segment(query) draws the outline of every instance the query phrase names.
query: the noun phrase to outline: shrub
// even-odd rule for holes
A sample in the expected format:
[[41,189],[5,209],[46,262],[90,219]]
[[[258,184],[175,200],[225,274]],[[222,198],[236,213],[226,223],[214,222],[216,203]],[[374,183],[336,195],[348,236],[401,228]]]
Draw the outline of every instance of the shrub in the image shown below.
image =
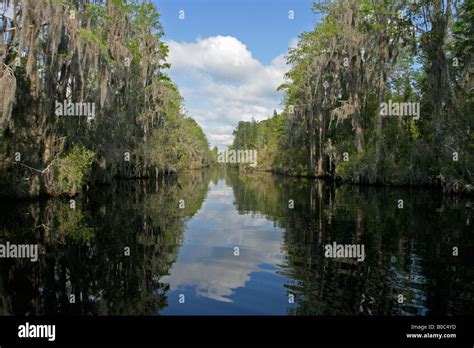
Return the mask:
[[90,176],[92,168],[92,164],[96,154],[93,151],[89,150],[81,145],[76,144],[68,154],[60,161],[58,177],[59,189],[61,193],[71,196],[73,196],[79,192],[84,184],[86,183]]

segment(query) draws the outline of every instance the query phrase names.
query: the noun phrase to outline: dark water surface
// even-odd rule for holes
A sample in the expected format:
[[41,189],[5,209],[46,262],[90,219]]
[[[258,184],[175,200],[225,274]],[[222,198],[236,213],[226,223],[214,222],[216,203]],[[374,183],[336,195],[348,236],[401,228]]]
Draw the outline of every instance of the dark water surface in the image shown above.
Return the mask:
[[[474,235],[471,200],[459,198],[443,199],[435,193],[428,191],[349,186],[336,187],[314,180],[285,178],[263,173],[246,175],[230,170],[213,169],[193,172],[155,181],[120,181],[111,186],[96,187],[83,196],[76,198],[76,209],[71,209],[67,199],[53,199],[20,203],[1,202],[0,243],[39,244],[39,260],[0,258],[0,313],[4,315],[20,315],[65,313],[81,315],[174,315],[178,314],[271,315],[441,315],[474,314]],[[363,262],[345,258],[325,258],[324,245],[334,243],[364,245],[366,257]],[[453,256],[453,246],[458,248],[459,256]],[[399,199],[403,199],[403,209],[398,208]],[[289,208],[289,200],[294,200],[294,209]]]

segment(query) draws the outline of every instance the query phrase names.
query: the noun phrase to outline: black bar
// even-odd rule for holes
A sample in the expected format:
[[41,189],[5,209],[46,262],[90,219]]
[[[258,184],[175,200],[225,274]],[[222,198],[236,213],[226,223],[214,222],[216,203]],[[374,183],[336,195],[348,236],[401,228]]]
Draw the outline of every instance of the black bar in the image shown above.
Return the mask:
[[[461,345],[473,347],[474,317],[291,317],[206,317],[196,316],[188,317],[155,317],[0,317],[0,347],[6,347],[10,344],[114,344],[157,344],[161,345],[178,344],[273,344],[277,343],[290,345],[310,343],[327,344],[375,344],[444,345]],[[18,338],[19,326],[27,323],[39,325],[55,324],[55,339],[52,343],[46,338]],[[407,338],[408,333],[434,334],[456,334],[456,338]],[[415,329],[411,325],[426,325],[426,330]],[[456,325],[449,327],[443,325]]]

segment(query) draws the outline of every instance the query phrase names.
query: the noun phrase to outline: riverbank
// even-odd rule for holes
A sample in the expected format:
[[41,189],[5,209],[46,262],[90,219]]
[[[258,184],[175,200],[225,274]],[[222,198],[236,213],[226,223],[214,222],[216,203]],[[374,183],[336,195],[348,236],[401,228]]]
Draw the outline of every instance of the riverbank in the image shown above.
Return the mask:
[[382,187],[404,188],[411,189],[427,189],[436,191],[446,195],[453,195],[469,197],[474,197],[474,185],[470,184],[466,184],[455,189],[451,189],[448,187],[443,186],[440,180],[433,182],[427,180],[425,183],[410,184],[409,182],[404,183],[374,182],[355,180],[348,178],[345,179],[340,176],[334,176],[326,175],[321,177],[316,175],[311,175],[305,172],[300,174],[274,169],[254,167],[246,165],[238,168],[245,173],[262,172],[272,173],[283,176],[288,177],[320,179],[333,184],[338,185],[344,184],[351,185]]

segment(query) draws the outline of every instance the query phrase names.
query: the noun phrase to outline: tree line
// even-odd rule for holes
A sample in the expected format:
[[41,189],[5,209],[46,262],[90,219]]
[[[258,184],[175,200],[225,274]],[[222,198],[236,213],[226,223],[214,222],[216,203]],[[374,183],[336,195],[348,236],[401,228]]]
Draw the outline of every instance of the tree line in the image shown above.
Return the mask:
[[[1,118],[0,191],[2,195],[26,197],[42,195],[73,195],[81,191],[85,185],[93,183],[110,183],[114,177],[156,177],[162,174],[206,166],[211,163],[212,157],[206,137],[196,122],[185,114],[180,94],[176,86],[166,74],[168,47],[162,40],[163,32],[157,7],[148,1],[94,0],[2,0],[0,33],[0,113]],[[94,107],[94,117],[58,115],[58,104],[80,106],[85,103]]]
[[263,121],[240,122],[234,132],[233,148],[255,148],[259,150],[259,169],[279,172],[292,175],[339,179],[349,182],[392,185],[426,185],[440,187],[447,192],[474,193],[473,179],[474,165],[473,157],[474,137],[471,131],[473,124],[473,41],[474,5],[472,1],[438,0],[403,1],[399,0],[370,1],[341,0],[331,1],[324,0],[314,4],[313,11],[323,17],[311,31],[302,33],[295,48],[290,49],[286,59],[290,67],[285,83],[278,88],[284,92],[284,110]]

